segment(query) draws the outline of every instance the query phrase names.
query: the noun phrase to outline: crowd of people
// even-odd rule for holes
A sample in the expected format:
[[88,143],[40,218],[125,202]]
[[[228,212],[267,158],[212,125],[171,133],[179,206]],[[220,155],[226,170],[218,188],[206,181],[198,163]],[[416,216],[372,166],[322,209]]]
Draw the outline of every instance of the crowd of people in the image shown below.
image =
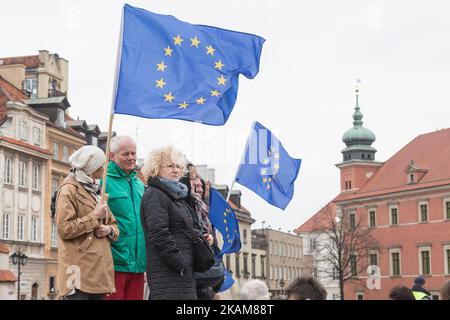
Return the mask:
[[[96,146],[84,146],[70,156],[71,173],[64,179],[57,192],[55,209],[58,235],[58,272],[59,298],[69,300],[141,300],[144,296],[145,281],[149,287],[148,300],[210,300],[219,298],[217,294],[224,280],[224,265],[219,259],[207,272],[195,272],[193,239],[188,231],[192,229],[203,239],[214,253],[218,253],[219,249],[215,233],[209,217],[209,185],[198,173],[195,166],[187,161],[182,152],[172,147],[166,147],[153,151],[142,167],[136,167],[136,145],[132,138],[118,135],[111,140],[110,161],[107,165],[104,152]],[[327,295],[325,288],[313,277],[302,276],[294,279],[287,288],[287,300],[325,300]],[[418,277],[412,289],[400,286],[394,287],[388,298],[395,300],[420,300],[431,296],[423,287],[425,281],[423,277]],[[270,300],[269,289],[264,282],[255,279],[246,282],[241,289],[241,300]],[[450,299],[450,279],[442,288],[442,299]],[[102,194],[102,174],[105,164],[107,168],[106,193]]]

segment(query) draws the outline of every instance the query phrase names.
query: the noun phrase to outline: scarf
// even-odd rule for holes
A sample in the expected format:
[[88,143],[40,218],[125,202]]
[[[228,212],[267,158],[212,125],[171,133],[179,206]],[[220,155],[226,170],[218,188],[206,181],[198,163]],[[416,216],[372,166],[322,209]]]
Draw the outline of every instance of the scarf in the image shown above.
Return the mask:
[[209,209],[207,204],[202,200],[200,195],[193,193],[192,195],[194,199],[194,202],[195,210],[204,228],[211,234],[213,233],[212,226],[208,216],[209,214]]
[[187,186],[184,184],[176,180],[172,180],[160,177],[158,177],[160,181],[169,191],[173,193],[173,194],[177,199],[181,199],[186,197],[188,190]]
[[87,176],[85,172],[81,170],[79,170],[72,168],[71,170],[72,174],[75,178],[83,187],[87,192],[91,194],[91,195],[98,204],[101,198],[99,194],[101,189],[100,190],[100,185],[96,183],[94,179]]

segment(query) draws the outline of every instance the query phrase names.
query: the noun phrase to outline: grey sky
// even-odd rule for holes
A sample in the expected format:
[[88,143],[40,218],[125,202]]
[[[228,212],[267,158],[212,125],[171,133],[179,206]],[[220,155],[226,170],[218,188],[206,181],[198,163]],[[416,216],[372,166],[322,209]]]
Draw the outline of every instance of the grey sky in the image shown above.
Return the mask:
[[[382,1],[312,1],[238,0],[218,1],[155,0],[151,1],[131,1],[127,3],[158,13],[171,14],[181,20],[197,24],[204,24],[257,34],[267,39],[262,54],[260,72],[254,80],[240,79],[240,89],[236,106],[227,124],[219,128],[175,120],[153,120],[119,115],[115,118],[114,131],[135,137],[138,128],[138,155],[144,158],[153,147],[176,143],[194,163],[207,163],[216,169],[216,182],[230,184],[238,165],[252,121],[257,119],[277,136],[291,155],[303,159],[294,198],[284,212],[268,204],[248,190],[237,185],[243,191],[243,203],[257,220],[254,227],[260,227],[263,220],[276,229],[293,230],[339,193],[339,170],[333,166],[342,160],[341,150],[345,147],[340,137],[352,124],[355,78],[361,78],[360,104],[365,126],[376,134],[377,161],[384,161],[419,134],[449,127],[450,77],[450,3],[446,1],[414,1],[410,0]],[[42,49],[56,52],[69,61],[69,99],[72,106],[70,114],[106,130],[110,108],[122,1],[55,1],[48,0],[32,1],[2,1],[0,16],[2,35],[1,56],[31,55]]]

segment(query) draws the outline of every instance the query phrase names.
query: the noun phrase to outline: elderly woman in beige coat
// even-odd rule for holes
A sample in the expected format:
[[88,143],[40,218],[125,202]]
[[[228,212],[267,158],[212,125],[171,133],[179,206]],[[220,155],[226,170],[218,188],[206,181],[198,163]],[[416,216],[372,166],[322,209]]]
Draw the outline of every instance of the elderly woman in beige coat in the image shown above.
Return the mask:
[[116,224],[116,220],[102,200],[99,194],[100,187],[96,179],[101,177],[105,160],[105,156],[102,150],[94,146],[84,146],[76,151],[69,159],[71,167],[71,173],[61,184],[56,203],[56,216],[58,235],[58,284],[60,297],[69,300],[102,300],[106,294],[115,292],[114,283],[114,267],[110,244],[110,241],[116,241],[119,235],[119,230]]

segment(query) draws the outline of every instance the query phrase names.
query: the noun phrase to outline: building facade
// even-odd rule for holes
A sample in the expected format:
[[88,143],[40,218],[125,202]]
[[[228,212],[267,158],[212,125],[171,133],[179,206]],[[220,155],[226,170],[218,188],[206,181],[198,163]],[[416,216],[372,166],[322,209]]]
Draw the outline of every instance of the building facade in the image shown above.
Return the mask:
[[[349,226],[355,223],[368,230],[377,241],[377,246],[368,248],[365,264],[374,267],[369,273],[364,270],[361,274],[347,282],[344,288],[345,299],[388,299],[390,289],[396,285],[412,286],[416,276],[423,275],[426,281],[425,287],[432,293],[434,299],[438,299],[440,295],[439,290],[450,275],[450,169],[448,158],[450,151],[450,128],[420,135],[405,146],[384,163],[375,161],[375,150],[370,146],[375,140],[375,134],[362,126],[362,116],[357,99],[353,122],[354,127],[344,134],[343,140],[347,147],[343,151],[343,161],[336,166],[341,170],[341,189],[339,194],[332,202],[336,216],[349,220]],[[312,226],[312,221],[319,212],[295,231],[300,235],[311,234],[317,231]]]

